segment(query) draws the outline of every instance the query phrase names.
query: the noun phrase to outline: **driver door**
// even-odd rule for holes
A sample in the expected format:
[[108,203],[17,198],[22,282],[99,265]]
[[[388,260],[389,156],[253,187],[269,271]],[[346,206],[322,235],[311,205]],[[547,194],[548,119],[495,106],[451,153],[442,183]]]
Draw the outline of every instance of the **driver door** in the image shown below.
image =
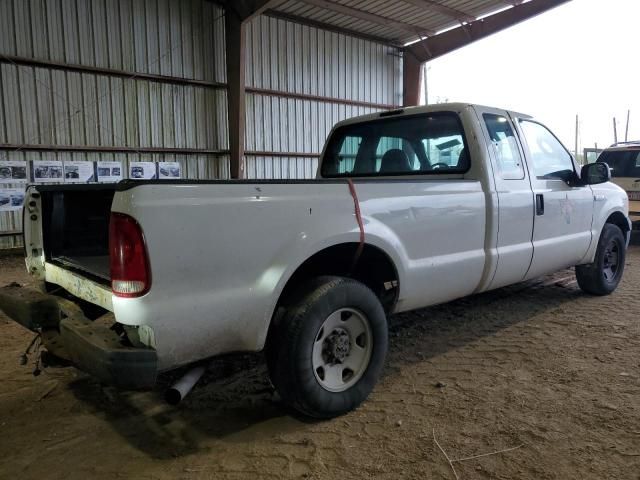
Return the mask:
[[571,187],[566,180],[575,173],[575,166],[572,156],[550,130],[543,125],[530,119],[518,118],[514,121],[523,141],[534,197],[534,225],[532,238],[533,248],[533,257],[525,279],[529,279],[575,265],[584,257],[591,243],[591,229],[593,210],[593,193],[589,186]]

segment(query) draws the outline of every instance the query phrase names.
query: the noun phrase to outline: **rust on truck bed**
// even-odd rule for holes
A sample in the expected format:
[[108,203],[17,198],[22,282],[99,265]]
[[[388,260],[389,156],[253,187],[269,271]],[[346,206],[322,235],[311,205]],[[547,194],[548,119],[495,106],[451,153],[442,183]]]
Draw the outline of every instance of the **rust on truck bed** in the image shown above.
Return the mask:
[[112,298],[112,292],[109,287],[74,272],[50,263],[45,263],[45,277],[46,281],[62,287],[73,295],[79,298],[99,306],[109,311],[113,311]]

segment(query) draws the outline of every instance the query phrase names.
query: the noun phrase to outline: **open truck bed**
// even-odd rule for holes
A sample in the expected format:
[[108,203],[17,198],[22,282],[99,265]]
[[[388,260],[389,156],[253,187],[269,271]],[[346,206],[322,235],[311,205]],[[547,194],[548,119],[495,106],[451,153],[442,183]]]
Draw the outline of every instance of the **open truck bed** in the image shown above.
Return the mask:
[[108,246],[110,213],[116,185],[83,185],[81,186],[40,186],[34,187],[41,197],[43,247],[46,261],[64,268],[87,274],[99,283],[110,283]]
[[136,328],[117,327],[113,309],[113,299],[110,276],[109,229],[112,205],[116,189],[116,184],[99,185],[30,185],[26,191],[24,234],[27,267],[34,277],[44,281],[44,288],[37,289],[12,285],[0,289],[0,308],[18,323],[37,333],[50,356],[47,361],[71,363],[105,382],[125,388],[142,388],[154,385],[158,369],[156,351],[139,341]]

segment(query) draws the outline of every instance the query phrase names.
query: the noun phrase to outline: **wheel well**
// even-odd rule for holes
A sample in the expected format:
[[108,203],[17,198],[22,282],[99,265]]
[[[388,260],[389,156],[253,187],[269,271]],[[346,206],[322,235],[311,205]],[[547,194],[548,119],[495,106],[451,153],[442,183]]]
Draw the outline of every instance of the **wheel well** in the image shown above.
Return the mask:
[[628,221],[627,220],[623,213],[619,212],[615,212],[610,215],[607,219],[605,223],[613,224],[619,227],[625,236],[630,229]]
[[376,247],[365,244],[361,254],[354,268],[351,267],[358,248],[358,243],[344,243],[327,248],[315,254],[300,265],[288,281],[278,301],[278,306],[286,306],[288,300],[294,297],[297,291],[305,285],[307,280],[324,275],[332,275],[349,277],[359,281],[368,286],[380,300],[386,312],[391,311],[397,299],[399,288],[397,271],[394,264],[385,252]]

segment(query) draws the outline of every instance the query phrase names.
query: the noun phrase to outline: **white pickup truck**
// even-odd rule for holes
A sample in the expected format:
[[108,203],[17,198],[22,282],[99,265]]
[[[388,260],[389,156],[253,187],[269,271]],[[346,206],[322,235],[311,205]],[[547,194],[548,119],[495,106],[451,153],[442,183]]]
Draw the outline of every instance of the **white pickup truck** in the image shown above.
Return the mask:
[[630,229],[627,195],[611,182],[608,165],[597,163],[579,168],[568,151],[546,127],[524,114],[470,104],[444,104],[377,113],[336,124],[324,148],[316,180],[230,181],[124,181],[114,185],[29,186],[26,197],[24,228],[27,269],[43,282],[45,293],[11,286],[0,290],[0,307],[15,320],[39,334],[48,352],[105,381],[128,389],[153,386],[157,373],[231,352],[265,350],[271,379],[285,403],[313,417],[332,417],[356,408],[369,394],[381,374],[387,348],[387,315],[445,302],[575,266],[579,286],[590,295],[611,294],[622,278]]

